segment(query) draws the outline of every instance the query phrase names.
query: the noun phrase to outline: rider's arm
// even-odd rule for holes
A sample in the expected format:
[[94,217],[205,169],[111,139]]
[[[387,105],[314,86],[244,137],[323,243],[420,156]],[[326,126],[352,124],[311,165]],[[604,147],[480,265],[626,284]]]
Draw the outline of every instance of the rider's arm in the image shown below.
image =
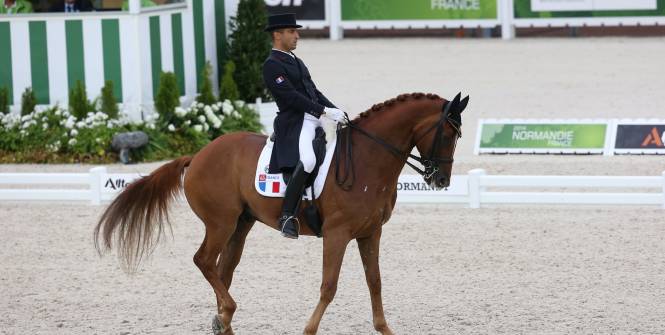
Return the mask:
[[336,108],[338,108],[328,99],[316,88],[316,94],[319,102],[323,104],[325,107]]
[[264,63],[263,70],[263,77],[265,85],[272,94],[280,108],[296,109],[295,110],[310,114],[318,118],[323,114],[324,106],[314,102],[308,97],[298,92],[288,78],[282,66],[272,60],[269,60]]

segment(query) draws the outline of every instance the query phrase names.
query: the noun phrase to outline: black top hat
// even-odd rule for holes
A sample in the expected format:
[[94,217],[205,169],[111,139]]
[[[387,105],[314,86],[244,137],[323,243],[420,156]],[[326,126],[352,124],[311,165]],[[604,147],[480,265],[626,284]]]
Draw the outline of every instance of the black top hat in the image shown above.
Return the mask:
[[268,17],[268,24],[264,31],[272,31],[277,29],[288,28],[301,28],[302,26],[297,24],[295,14],[291,13],[284,14],[280,14],[272,15]]

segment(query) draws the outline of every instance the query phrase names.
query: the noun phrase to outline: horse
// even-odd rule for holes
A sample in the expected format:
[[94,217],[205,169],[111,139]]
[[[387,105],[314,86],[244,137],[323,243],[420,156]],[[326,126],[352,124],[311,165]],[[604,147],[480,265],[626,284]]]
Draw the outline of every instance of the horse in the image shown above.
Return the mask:
[[[322,192],[316,202],[322,222],[323,252],[323,273],[319,300],[304,330],[304,334],[316,334],[324,312],[335,296],[340,270],[347,245],[353,238],[357,241],[369,289],[375,330],[384,335],[393,333],[384,316],[379,265],[379,250],[382,227],[389,219],[396,201],[398,176],[406,163],[412,166],[431,188],[439,190],[449,186],[455,148],[461,133],[461,113],[466,108],[469,97],[462,99],[459,93],[451,102],[433,94],[413,93],[405,94],[375,105],[352,120],[347,119],[346,125],[338,126],[336,152]],[[126,269],[135,269],[143,258],[149,256],[166,227],[170,227],[167,207],[182,189],[191,208],[205,225],[205,237],[193,260],[213,289],[217,302],[217,312],[213,318],[214,334],[233,334],[231,322],[237,306],[229,291],[235,269],[241,258],[246,238],[257,220],[277,230],[277,219],[280,213],[281,199],[264,197],[255,192],[254,183],[257,160],[266,141],[266,136],[247,132],[238,132],[221,135],[194,155],[175,159],[129,185],[116,197],[101,216],[94,232],[96,249],[101,253],[110,249],[115,245]],[[300,235],[314,235],[311,229],[302,224]],[[424,166],[420,169],[408,159],[414,159]],[[415,146],[422,157],[411,153]]]

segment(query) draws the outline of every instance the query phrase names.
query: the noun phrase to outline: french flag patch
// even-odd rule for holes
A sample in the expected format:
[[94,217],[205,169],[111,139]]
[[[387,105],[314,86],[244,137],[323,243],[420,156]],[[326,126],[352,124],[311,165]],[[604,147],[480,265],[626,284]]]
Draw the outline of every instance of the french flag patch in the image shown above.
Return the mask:
[[278,84],[280,84],[285,81],[284,77],[282,76],[280,76],[276,78],[275,81]]

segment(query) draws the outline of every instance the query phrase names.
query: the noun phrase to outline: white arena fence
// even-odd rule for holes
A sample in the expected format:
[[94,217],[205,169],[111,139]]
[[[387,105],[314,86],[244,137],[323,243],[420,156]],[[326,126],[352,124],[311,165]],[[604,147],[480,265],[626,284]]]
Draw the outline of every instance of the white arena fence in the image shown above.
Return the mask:
[[[591,205],[656,205],[665,209],[665,171],[659,176],[546,176],[488,175],[483,169],[473,169],[466,175],[456,175],[452,177],[451,187],[446,190],[435,191],[430,189],[419,175],[401,175],[398,184],[398,203],[422,203],[465,204],[472,208],[479,208],[483,205],[494,204],[542,204]],[[87,173],[0,173],[0,201],[86,201],[93,205],[99,205],[112,200],[122,189],[142,175],[137,173],[108,173],[106,167],[94,167]]]

